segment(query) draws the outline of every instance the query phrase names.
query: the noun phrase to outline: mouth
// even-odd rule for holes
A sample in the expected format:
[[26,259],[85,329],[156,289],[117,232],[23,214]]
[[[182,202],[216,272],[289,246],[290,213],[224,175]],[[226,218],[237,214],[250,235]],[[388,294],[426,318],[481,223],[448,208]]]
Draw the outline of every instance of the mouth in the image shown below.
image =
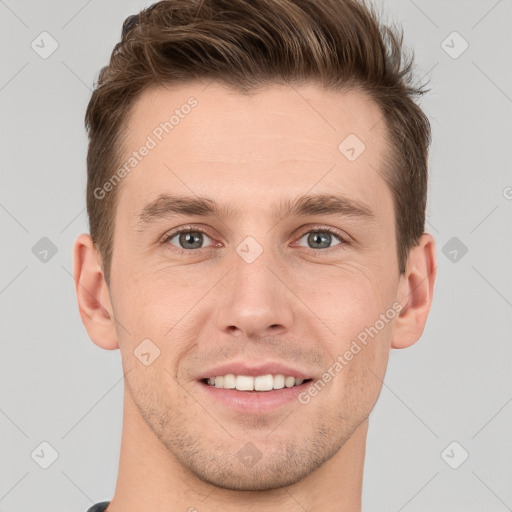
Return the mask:
[[261,415],[279,411],[294,404],[298,407],[302,407],[299,403],[300,396],[306,389],[313,378],[298,378],[281,374],[270,374],[254,376],[227,374],[220,376],[204,378],[197,381],[208,403],[217,408],[245,415]]
[[318,371],[306,368],[301,365],[291,365],[287,363],[270,359],[256,361],[242,360],[234,360],[208,369],[196,376],[196,381],[207,402],[223,411],[254,415],[279,411],[294,404],[300,406],[300,396],[317,376]]
[[233,390],[241,392],[256,393],[266,393],[278,390],[298,387],[313,380],[308,378],[304,379],[291,376],[286,376],[282,374],[269,374],[257,376],[227,374],[208,378],[201,379],[201,382],[207,386],[218,389]]

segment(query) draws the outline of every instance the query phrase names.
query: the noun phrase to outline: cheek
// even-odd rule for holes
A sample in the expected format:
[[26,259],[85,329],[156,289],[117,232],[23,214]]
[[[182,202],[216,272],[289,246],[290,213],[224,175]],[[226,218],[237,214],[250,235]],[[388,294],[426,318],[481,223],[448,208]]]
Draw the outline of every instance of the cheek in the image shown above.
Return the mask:
[[[326,369],[330,376],[329,389],[325,394],[325,401],[321,405],[328,410],[338,411],[340,421],[349,424],[357,424],[367,416],[375,405],[381,391],[389,354],[391,324],[387,324],[384,328],[377,333],[368,334],[356,324],[356,320],[347,323],[343,328],[347,330],[329,348],[332,355],[332,364]],[[361,333],[365,334],[366,338],[358,337]]]
[[[125,371],[131,368],[137,370],[137,374],[144,369],[143,361],[138,360],[137,356],[143,354],[150,354],[144,358],[154,360],[150,367],[157,367],[165,362],[165,367],[172,375],[176,374],[174,362],[178,358],[189,342],[187,335],[176,337],[176,332],[181,331],[182,323],[186,323],[187,313],[191,306],[191,301],[187,299],[188,288],[173,287],[159,279],[157,275],[151,272],[127,277],[119,276],[116,284],[114,301],[116,305],[116,325]],[[168,341],[173,338],[172,352]]]
[[184,286],[178,275],[179,271],[167,268],[158,269],[146,268],[141,264],[138,268],[126,267],[122,275],[119,275],[116,284],[116,297],[120,315],[124,317],[127,324],[131,325],[132,329],[138,331],[145,327],[151,327],[152,332],[161,324],[166,324],[168,329],[173,320],[177,323],[181,312],[193,297],[195,288],[191,286]]
[[392,280],[382,278],[387,274],[381,269],[350,262],[330,268],[324,268],[301,278],[301,294],[307,298],[306,302],[321,320],[329,327],[328,332],[330,338],[336,340],[340,349],[350,340],[355,338],[366,328],[374,324],[381,314],[391,307],[394,298]]
[[[334,374],[332,393],[333,404],[343,400],[348,409],[366,411],[373,406],[381,389],[391,343],[392,321],[382,321],[380,316],[390,309],[394,300],[392,274],[382,272],[377,266],[371,268],[355,263],[347,263],[334,269],[327,275],[316,275],[317,285],[313,288],[311,280],[304,284],[305,289],[316,289],[316,293],[311,299],[310,306],[330,329],[328,331],[322,326],[321,332],[327,332],[323,339],[324,348],[328,354],[329,366],[326,370]],[[385,275],[392,276],[384,279]]]

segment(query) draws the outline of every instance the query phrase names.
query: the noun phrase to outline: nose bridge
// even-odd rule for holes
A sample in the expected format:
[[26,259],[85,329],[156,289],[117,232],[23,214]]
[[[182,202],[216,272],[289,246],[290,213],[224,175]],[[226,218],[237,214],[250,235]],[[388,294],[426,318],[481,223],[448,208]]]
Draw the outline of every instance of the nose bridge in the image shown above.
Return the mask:
[[[276,329],[287,330],[292,326],[292,312],[286,288],[275,275],[281,267],[272,249],[271,236],[265,238],[264,245],[253,236],[248,236],[235,247],[232,257],[233,261],[232,270],[223,286],[223,294],[217,308],[218,327],[225,332],[236,332],[241,331],[246,337],[257,337],[276,333]],[[260,229],[258,237],[263,243],[264,231]]]

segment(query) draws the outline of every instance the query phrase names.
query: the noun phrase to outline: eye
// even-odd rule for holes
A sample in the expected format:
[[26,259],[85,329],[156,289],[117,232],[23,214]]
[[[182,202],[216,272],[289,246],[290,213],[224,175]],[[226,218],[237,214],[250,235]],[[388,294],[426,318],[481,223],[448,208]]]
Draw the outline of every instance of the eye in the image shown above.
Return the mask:
[[[164,244],[170,243],[171,245],[175,245],[178,249],[185,250],[189,250],[201,249],[205,238],[211,242],[212,240],[205,231],[199,228],[187,227],[172,232],[165,235],[161,243]],[[176,239],[175,243],[172,242]]]
[[[206,231],[200,228],[191,226],[187,226],[173,231],[164,235],[161,244],[168,244],[174,246],[179,254],[190,253],[195,250],[204,249],[203,244],[207,241],[213,242],[213,239],[208,235]],[[339,245],[346,245],[349,243],[341,232],[331,227],[321,227],[313,230],[305,231],[301,236],[297,243],[302,246],[299,242],[306,237],[306,242],[311,250],[321,252],[326,252]],[[334,237],[339,243],[332,244]],[[210,246],[215,246],[220,247],[220,242]]]
[[327,250],[333,247],[331,244],[334,236],[339,242],[333,246],[344,245],[348,243],[340,232],[330,227],[323,227],[314,230],[310,230],[302,234],[302,235],[298,242],[306,237],[306,243],[310,244],[309,248],[315,250]]

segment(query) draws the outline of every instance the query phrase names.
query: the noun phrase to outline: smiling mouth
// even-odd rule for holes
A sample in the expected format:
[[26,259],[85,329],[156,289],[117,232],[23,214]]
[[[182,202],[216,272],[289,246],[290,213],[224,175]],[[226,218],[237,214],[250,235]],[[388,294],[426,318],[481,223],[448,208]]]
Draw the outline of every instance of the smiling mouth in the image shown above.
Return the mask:
[[253,377],[251,376],[228,374],[227,375],[201,379],[201,383],[213,388],[252,393],[259,393],[297,387],[312,381],[312,379],[301,379],[290,376],[285,376],[281,374],[274,375],[270,374]]

